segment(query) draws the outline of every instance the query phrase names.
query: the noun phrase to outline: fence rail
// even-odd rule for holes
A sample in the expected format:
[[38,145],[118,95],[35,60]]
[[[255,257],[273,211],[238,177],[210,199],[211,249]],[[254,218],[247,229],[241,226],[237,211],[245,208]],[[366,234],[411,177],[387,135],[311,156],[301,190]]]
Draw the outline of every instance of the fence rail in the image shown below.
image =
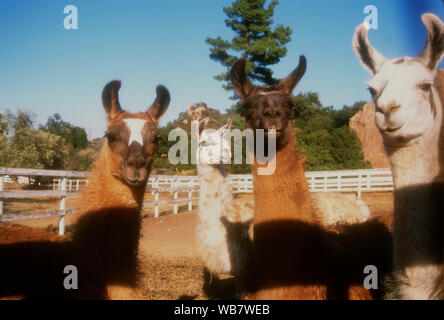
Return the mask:
[[[65,215],[76,212],[65,207],[66,196],[77,194],[81,185],[86,185],[91,172],[6,168],[0,167],[0,221],[12,221],[53,216],[59,216],[59,234],[64,234],[64,223]],[[307,172],[306,177],[311,192],[356,192],[360,199],[362,192],[393,191],[393,185],[391,169],[364,169],[361,170]],[[188,210],[192,210],[192,202],[199,199],[193,193],[199,192],[199,181],[198,176],[151,175],[147,183],[147,192],[151,192],[154,196],[154,201],[143,202],[145,206],[154,206],[154,216],[159,217],[159,204],[174,204],[173,213],[178,214],[179,203],[188,203]],[[48,212],[43,212],[12,214],[3,214],[3,199],[33,198],[36,197],[60,197],[59,209]],[[52,190],[36,190],[30,191],[24,190],[4,191],[4,185],[12,180],[10,176],[30,177],[42,176],[53,177]],[[251,175],[232,175],[228,176],[233,193],[253,193],[253,180]],[[169,193],[173,195],[173,199],[159,199],[159,193]],[[187,193],[187,197],[179,198],[179,193]],[[31,182],[31,177],[27,180]]]

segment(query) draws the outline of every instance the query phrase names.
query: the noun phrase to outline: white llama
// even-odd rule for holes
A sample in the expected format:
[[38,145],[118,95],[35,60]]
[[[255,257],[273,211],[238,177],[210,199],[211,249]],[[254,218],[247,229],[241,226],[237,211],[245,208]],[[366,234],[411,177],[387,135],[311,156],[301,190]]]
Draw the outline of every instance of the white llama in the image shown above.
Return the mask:
[[363,65],[374,77],[367,84],[376,106],[376,123],[383,137],[385,148],[389,156],[392,169],[395,189],[394,198],[394,222],[393,226],[394,246],[394,287],[387,298],[410,299],[437,299],[444,298],[443,261],[443,193],[443,160],[442,105],[434,84],[437,68],[444,52],[444,26],[439,18],[431,14],[423,14],[422,20],[427,29],[427,41],[421,54],[417,58],[406,57],[399,59],[388,60],[370,45],[368,38],[368,32],[363,24],[356,29],[353,41],[353,47],[357,56]]
[[205,118],[199,122],[199,144],[197,152],[197,167],[200,184],[199,212],[199,218],[196,230],[200,253],[209,271],[213,273],[229,273],[237,277],[242,277],[247,265],[251,242],[248,231],[253,214],[253,210],[245,210],[233,205],[233,197],[224,164],[231,160],[231,151],[230,142],[224,138],[231,125],[231,120],[218,130],[206,129],[210,118]]

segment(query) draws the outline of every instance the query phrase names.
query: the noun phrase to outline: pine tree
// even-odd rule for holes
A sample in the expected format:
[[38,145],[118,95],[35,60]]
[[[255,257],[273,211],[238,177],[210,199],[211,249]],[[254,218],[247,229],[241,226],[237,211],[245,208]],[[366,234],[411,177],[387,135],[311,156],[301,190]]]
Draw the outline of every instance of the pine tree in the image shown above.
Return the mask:
[[236,60],[243,57],[248,58],[247,71],[251,79],[261,85],[276,85],[279,81],[273,77],[273,73],[267,66],[275,64],[279,62],[281,58],[285,56],[287,52],[285,45],[291,40],[290,36],[292,32],[290,28],[279,25],[272,29],[274,9],[278,3],[278,0],[272,0],[266,8],[266,0],[237,0],[229,7],[223,9],[228,18],[225,21],[226,26],[232,29],[236,35],[231,41],[223,40],[220,36],[216,38],[207,38],[206,43],[210,45],[210,58],[220,63],[227,68],[227,71],[214,77],[217,80],[226,82],[222,87],[227,90],[232,89],[229,79],[229,71]]

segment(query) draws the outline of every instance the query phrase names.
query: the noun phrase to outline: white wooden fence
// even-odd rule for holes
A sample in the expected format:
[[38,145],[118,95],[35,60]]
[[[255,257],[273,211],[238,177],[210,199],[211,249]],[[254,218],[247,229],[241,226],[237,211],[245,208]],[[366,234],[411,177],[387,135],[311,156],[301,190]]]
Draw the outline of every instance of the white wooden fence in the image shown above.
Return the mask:
[[[86,185],[88,184],[88,180],[86,179],[68,179],[67,181],[66,190],[69,192],[78,192],[79,190],[82,185]],[[53,183],[52,188],[54,190],[60,190],[61,188],[61,184],[63,179],[53,179]]]
[[[192,201],[200,199],[197,197],[193,197],[193,192],[199,192],[199,181],[198,176],[182,176],[160,175],[154,175],[149,178],[147,185],[147,190],[151,192],[154,196],[154,201],[145,202],[144,205],[154,205],[154,215],[157,219],[159,215],[159,204],[165,204],[174,203],[173,213],[178,214],[178,206],[180,202],[188,202],[188,210],[192,210]],[[231,185],[234,193],[253,193],[252,175],[229,175],[229,182]],[[169,193],[173,195],[173,199],[169,200],[159,200],[159,193]],[[178,198],[178,193],[188,193],[188,198]]]
[[[87,172],[4,168],[0,166],[0,221],[10,221],[45,217],[50,216],[59,216],[59,234],[64,234],[64,219],[66,214],[76,213],[71,209],[66,209],[66,196],[76,194],[82,184],[87,184],[87,177],[91,174]],[[361,170],[307,172],[306,175],[309,186],[311,192],[356,192],[360,199],[362,192],[381,192],[394,190],[391,169],[364,169]],[[159,217],[159,205],[174,203],[173,213],[178,214],[179,203],[188,203],[188,210],[192,210],[192,202],[199,199],[192,194],[199,191],[199,182],[197,176],[151,175],[147,184],[147,191],[154,195],[154,201],[143,202],[145,206],[154,206],[154,216]],[[54,211],[13,214],[3,214],[3,199],[22,198],[36,198],[39,197],[60,197],[59,209]],[[4,185],[10,181],[9,176],[18,176],[33,177],[37,176],[54,177],[53,181],[52,190],[23,191],[25,190],[4,191]],[[229,175],[229,181],[234,193],[253,193],[252,175]],[[159,199],[160,193],[169,193],[173,195],[173,199]],[[179,198],[179,193],[187,193],[187,197]]]
[[[59,234],[64,234],[64,226],[65,215],[73,212],[73,210],[66,210],[66,197],[68,193],[66,189],[67,181],[68,178],[85,178],[91,174],[88,172],[65,171],[55,170],[20,169],[12,168],[6,168],[0,167],[0,221],[10,221],[44,217],[51,216],[59,216]],[[59,209],[51,212],[38,212],[19,214],[3,214],[3,199],[26,198],[37,198],[39,197],[60,197]],[[56,190],[22,190],[4,191],[5,176],[25,176],[29,177],[34,176],[57,177],[61,177],[60,189]]]

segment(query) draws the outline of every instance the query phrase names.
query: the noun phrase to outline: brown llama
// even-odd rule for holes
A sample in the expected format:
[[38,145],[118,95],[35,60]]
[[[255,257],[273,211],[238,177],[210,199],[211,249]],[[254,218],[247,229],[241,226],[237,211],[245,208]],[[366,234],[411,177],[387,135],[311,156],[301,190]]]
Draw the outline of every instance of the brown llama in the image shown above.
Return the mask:
[[[153,104],[146,112],[132,113],[121,109],[118,98],[121,81],[112,81],[105,86],[102,93],[102,99],[107,118],[106,140],[94,168],[87,188],[81,198],[80,216],[71,238],[67,236],[61,237],[39,230],[6,223],[0,224],[0,298],[49,299],[138,299],[142,297],[139,287],[138,249],[141,221],[141,211],[146,184],[151,170],[158,138],[158,121],[167,109],[170,99],[169,91],[163,86],[157,86],[157,96]],[[73,264],[78,270],[78,288],[67,290],[64,286],[64,267]]]
[[246,299],[369,299],[382,297],[381,290],[367,290],[363,285],[365,277],[363,270],[368,264],[378,267],[380,281],[390,268],[391,238],[390,233],[382,223],[373,219],[365,223],[342,227],[341,233],[325,230],[321,225],[318,212],[313,208],[304,168],[305,157],[301,153],[296,151],[296,141],[289,119],[290,110],[292,106],[291,93],[306,71],[306,59],[301,55],[299,66],[277,86],[269,87],[254,87],[248,80],[245,69],[246,59],[238,60],[233,66],[230,75],[233,86],[243,103],[246,111],[247,128],[254,130],[263,129],[266,137],[271,136],[269,129],[275,129],[276,153],[274,157],[276,170],[271,174],[261,175],[258,169],[264,169],[255,156],[252,168],[255,200],[254,233],[252,261],[248,271]]

